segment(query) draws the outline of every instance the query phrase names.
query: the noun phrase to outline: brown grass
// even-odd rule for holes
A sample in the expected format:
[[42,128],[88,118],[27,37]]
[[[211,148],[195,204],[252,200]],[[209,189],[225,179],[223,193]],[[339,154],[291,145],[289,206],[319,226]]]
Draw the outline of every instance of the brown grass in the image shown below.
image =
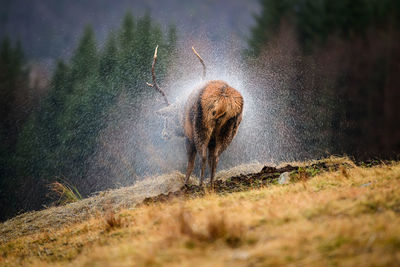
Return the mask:
[[60,205],[64,205],[70,203],[76,202],[82,199],[82,197],[76,187],[65,181],[61,182],[56,181],[52,183],[48,186],[52,194],[56,199],[55,204]]
[[[74,223],[82,222],[92,218],[104,216],[108,209],[116,211],[126,208],[132,208],[143,201],[146,197],[150,197],[177,191],[183,186],[184,174],[176,172],[151,177],[147,177],[133,186],[101,192],[94,196],[79,201],[59,202],[59,204],[67,204],[62,206],[48,208],[40,211],[35,211],[22,214],[0,224],[0,242],[7,242],[8,240],[17,238],[24,235],[37,233],[43,229],[50,228],[55,229],[64,227]],[[231,176],[260,171],[263,165],[259,164],[246,164],[235,167],[229,170],[223,170],[217,174],[217,179],[226,179]],[[198,179],[195,177],[191,177],[191,183],[197,183]]]
[[220,240],[224,242],[228,245],[232,247],[237,247],[241,244],[244,237],[243,225],[239,222],[233,222],[227,219],[224,213],[218,213],[214,211],[209,213],[205,221],[201,222],[196,222],[196,218],[186,209],[182,208],[176,216],[177,220],[177,224],[179,229],[179,233],[186,236],[190,238],[190,242],[207,242],[212,243]]
[[106,230],[110,230],[118,228],[121,228],[123,224],[122,222],[122,218],[120,217],[116,217],[114,211],[111,211],[111,210],[107,212],[105,218]]
[[[177,199],[164,203],[154,203],[137,207],[129,206],[116,210],[112,207],[114,220],[122,220],[119,227],[108,227],[103,213],[93,214],[90,218],[71,221],[61,227],[47,225],[31,232],[27,230],[17,236],[19,220],[9,221],[15,225],[6,235],[15,236],[0,243],[0,266],[26,265],[35,266],[167,266],[250,266],[293,265],[324,266],[328,265],[353,266],[398,266],[400,259],[400,163],[370,167],[346,168],[345,173],[341,170],[316,174],[310,179],[285,185],[275,185],[253,190],[221,195],[210,192],[203,197],[185,200]],[[30,217],[25,214],[25,224],[27,229],[40,219],[39,212],[35,218],[33,212]],[[57,216],[58,210],[52,208],[53,216]],[[83,200],[66,206],[79,204]]]

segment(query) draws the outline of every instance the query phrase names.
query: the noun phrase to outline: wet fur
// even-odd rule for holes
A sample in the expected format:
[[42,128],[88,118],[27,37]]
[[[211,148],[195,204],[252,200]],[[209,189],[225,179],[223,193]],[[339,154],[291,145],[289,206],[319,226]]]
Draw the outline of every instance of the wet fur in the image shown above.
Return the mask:
[[219,80],[209,82],[201,88],[193,92],[189,97],[185,107],[183,119],[184,133],[186,140],[186,145],[188,156],[188,164],[185,182],[187,182],[194,167],[194,160],[198,151],[202,160],[201,177],[200,183],[203,184],[206,161],[208,149],[208,159],[211,171],[211,185],[215,175],[215,171],[220,154],[227,148],[236,134],[237,130],[242,118],[243,102],[243,98],[239,92],[224,82]]

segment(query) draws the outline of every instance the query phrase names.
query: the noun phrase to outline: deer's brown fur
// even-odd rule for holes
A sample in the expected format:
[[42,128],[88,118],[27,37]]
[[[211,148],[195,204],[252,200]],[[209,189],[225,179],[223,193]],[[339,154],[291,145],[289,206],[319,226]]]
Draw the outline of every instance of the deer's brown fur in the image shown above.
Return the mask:
[[199,152],[202,160],[201,177],[200,183],[203,183],[207,152],[208,149],[208,159],[211,170],[211,184],[215,175],[215,171],[220,154],[227,148],[236,134],[237,130],[242,118],[243,103],[243,99],[240,93],[223,81],[210,81],[204,86],[198,90],[195,90],[189,97],[185,106],[184,117],[184,132],[186,139],[186,145],[188,156],[188,162],[185,183],[193,170],[196,153]]

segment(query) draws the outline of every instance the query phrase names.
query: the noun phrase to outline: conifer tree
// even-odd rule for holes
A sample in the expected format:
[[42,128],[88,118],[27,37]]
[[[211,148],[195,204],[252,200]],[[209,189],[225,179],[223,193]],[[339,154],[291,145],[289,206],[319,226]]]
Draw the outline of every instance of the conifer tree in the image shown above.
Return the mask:
[[119,63],[119,70],[121,77],[121,81],[124,87],[129,87],[133,82],[136,79],[137,75],[135,72],[135,67],[138,63],[135,54],[136,45],[135,40],[136,39],[135,24],[132,14],[128,12],[123,19],[122,26],[119,33],[119,55],[118,59]]
[[115,37],[113,33],[111,33],[108,38],[106,42],[104,50],[101,54],[100,61],[100,70],[99,76],[100,74],[100,79],[105,82],[115,82],[118,74],[118,50],[117,43]]
[[279,29],[280,24],[283,18],[291,7],[291,0],[260,0],[261,8],[261,12],[259,15],[255,16],[256,24],[251,30],[251,36],[249,40],[248,39],[249,48],[247,51],[247,55],[251,56],[255,56],[259,54],[263,46],[272,39]]
[[0,44],[0,179],[4,176],[9,176],[13,171],[13,161],[19,128],[21,123],[17,119],[16,113],[20,111],[16,109],[16,95],[18,91],[28,87],[28,71],[24,68],[25,60],[19,41],[14,46],[8,37],[5,37]]
[[[99,144],[99,134],[106,125],[110,127],[119,127],[120,114],[114,114],[109,111],[114,108],[120,112],[120,107],[116,108],[118,96],[125,90],[128,110],[130,116],[134,117],[139,115],[141,100],[147,94],[155,94],[154,90],[149,90],[145,83],[151,80],[150,68],[155,46],[159,45],[163,55],[159,60],[157,73],[162,80],[172,53],[176,53],[176,29],[171,27],[166,39],[159,25],[153,24],[149,14],[135,21],[129,12],[125,17],[117,34],[110,34],[103,49],[98,50],[94,33],[90,26],[86,27],[69,64],[59,61],[56,65],[47,95],[43,100],[40,107],[32,113],[19,136],[15,160],[16,164],[16,175],[18,182],[28,178],[43,185],[49,183],[58,177],[63,177],[76,185],[83,195],[90,192],[91,188],[79,186],[88,183],[88,165]],[[46,189],[42,188],[38,195],[41,199],[45,198]],[[31,207],[38,207],[38,203],[31,203]]]
[[82,81],[88,78],[92,78],[93,76],[97,75],[98,71],[98,60],[99,60],[96,42],[93,30],[89,24],[85,29],[82,37],[80,41],[77,49],[74,54],[72,58],[71,65],[71,73],[73,81]]
[[57,155],[60,143],[59,137],[63,130],[62,126],[59,124],[59,120],[65,110],[66,100],[71,90],[71,83],[69,77],[69,68],[63,61],[59,61],[54,72],[48,94],[42,102],[42,106],[34,113],[30,117],[28,121],[25,125],[19,137],[17,149],[18,176],[25,176],[32,175],[37,177],[41,176],[45,176],[49,177],[57,175],[55,172],[59,163]]

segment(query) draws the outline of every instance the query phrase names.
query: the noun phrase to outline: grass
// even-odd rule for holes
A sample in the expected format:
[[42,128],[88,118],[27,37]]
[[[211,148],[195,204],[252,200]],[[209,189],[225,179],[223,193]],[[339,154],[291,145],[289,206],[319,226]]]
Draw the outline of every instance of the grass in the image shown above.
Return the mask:
[[112,211],[108,211],[105,217],[106,229],[107,230],[109,231],[117,228],[121,228],[123,225],[122,218],[120,217],[116,217],[114,212]]
[[[76,211],[69,206],[86,205],[89,210],[90,201],[103,204],[103,213],[96,209],[91,216],[86,216],[54,226],[43,223],[43,227],[34,223],[44,215],[57,216],[58,208],[26,215],[0,225],[0,229],[6,227],[0,246],[0,266],[26,265],[31,266],[166,266],[259,266],[280,265],[337,266],[398,266],[400,262],[400,162],[387,165],[358,167],[346,165],[336,171],[324,172],[304,169],[290,185],[277,185],[229,194],[217,194],[209,191],[204,196],[185,200],[177,198],[167,202],[136,206],[128,204],[117,209],[109,203],[110,195],[115,198],[126,191],[105,193],[94,198],[66,205],[63,210]],[[25,226],[34,225],[40,229],[17,234],[22,217],[25,221]],[[96,198],[107,198],[106,204]]]
[[77,188],[73,185],[63,180],[62,182],[58,182],[58,181],[54,182],[49,185],[50,192],[53,194],[56,199],[55,204],[60,205],[64,205],[70,203],[76,202],[82,199],[82,197]]

